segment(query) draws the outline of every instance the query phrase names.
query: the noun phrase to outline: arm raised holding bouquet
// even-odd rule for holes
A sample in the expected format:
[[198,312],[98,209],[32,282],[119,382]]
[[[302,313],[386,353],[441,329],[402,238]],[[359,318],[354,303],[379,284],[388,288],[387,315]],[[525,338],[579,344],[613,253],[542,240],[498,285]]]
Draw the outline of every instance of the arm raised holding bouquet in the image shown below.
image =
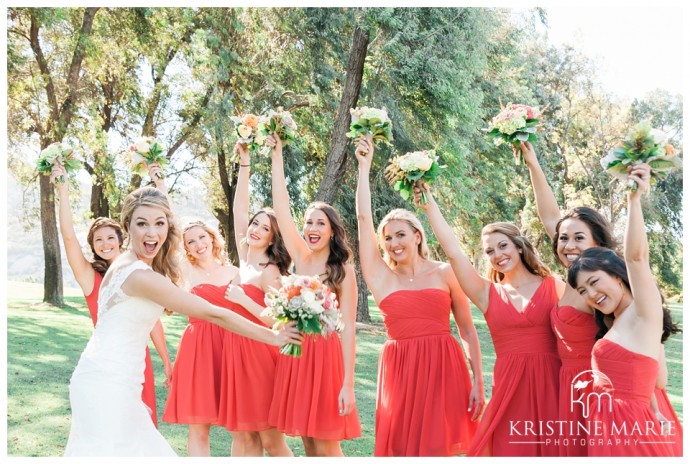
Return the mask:
[[350,109],[351,119],[350,131],[346,135],[350,138],[355,138],[371,134],[373,141],[380,140],[390,146],[393,139],[392,132],[392,123],[385,108],[380,109],[365,107]]
[[73,149],[70,147],[60,142],[56,142],[51,144],[42,151],[38,160],[38,171],[46,176],[50,176],[55,166],[59,166],[63,168],[64,174],[60,174],[54,177],[55,184],[63,184],[65,181],[65,174],[77,171],[82,167],[81,162],[75,158]]
[[149,166],[155,163],[159,165],[161,169],[156,171],[155,175],[152,179],[155,183],[157,179],[163,179],[165,176],[163,172],[168,166],[168,160],[164,153],[166,148],[164,144],[155,138],[148,136],[142,136],[136,140],[134,144],[130,145],[127,152],[132,170],[133,172],[142,176],[149,170]]
[[540,110],[527,105],[509,103],[504,108],[501,103],[501,110],[498,115],[492,118],[490,127],[486,130],[488,138],[497,146],[504,144],[513,145],[516,166],[522,164],[522,153],[518,150],[520,146],[521,142],[536,142],[537,138],[536,134],[540,129],[540,119],[542,115],[548,107],[548,105]]

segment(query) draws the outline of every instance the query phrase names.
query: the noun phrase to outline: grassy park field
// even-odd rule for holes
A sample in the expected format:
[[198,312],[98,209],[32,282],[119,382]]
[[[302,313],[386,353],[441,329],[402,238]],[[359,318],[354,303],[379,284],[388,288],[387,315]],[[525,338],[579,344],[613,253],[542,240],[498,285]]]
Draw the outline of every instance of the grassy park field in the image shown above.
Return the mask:
[[[58,308],[41,303],[42,289],[39,285],[8,282],[7,323],[7,456],[62,456],[70,428],[70,412],[68,385],[71,374],[93,329],[83,298],[77,290],[66,291],[65,308]],[[371,325],[359,325],[357,335],[356,393],[363,437],[342,443],[345,456],[372,456],[374,445],[374,422],[378,355],[386,337],[380,314],[375,305],[370,301],[370,309],[373,321]],[[666,344],[666,354],[669,370],[668,392],[674,407],[682,421],[682,333],[671,338]],[[487,401],[491,395],[491,377],[495,356],[485,322],[480,312],[473,308],[473,316],[480,338],[482,352]],[[187,322],[184,316],[162,316],[171,358],[174,359],[180,336]],[[178,454],[186,456],[186,426],[160,422],[159,429]],[[219,427],[212,427],[211,450],[213,456],[228,456],[231,442],[230,433]],[[163,411],[167,392],[162,386],[163,372],[160,360],[151,344],[152,357],[156,374],[158,413],[159,421]],[[288,437],[288,443],[297,457],[304,454],[300,439]],[[671,305],[674,319],[682,324],[682,305]]]

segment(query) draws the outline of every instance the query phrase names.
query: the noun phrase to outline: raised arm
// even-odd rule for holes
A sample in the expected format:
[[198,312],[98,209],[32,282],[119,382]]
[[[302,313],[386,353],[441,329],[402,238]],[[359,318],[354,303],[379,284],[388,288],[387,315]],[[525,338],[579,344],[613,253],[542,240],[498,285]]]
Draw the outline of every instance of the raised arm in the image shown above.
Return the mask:
[[636,191],[628,193],[628,218],[624,242],[624,257],[637,314],[648,321],[662,321],[663,317],[661,296],[652,273],[649,262],[649,248],[642,210],[641,199],[643,193],[649,190],[650,168],[646,163],[629,168],[629,176],[638,186]]
[[472,320],[471,311],[467,297],[462,290],[450,266],[444,265],[445,280],[449,285],[452,303],[451,309],[463,343],[467,347],[469,360],[473,375],[473,385],[470,392],[469,403],[469,410],[473,410],[472,420],[477,420],[480,416],[484,408],[485,400],[481,351],[477,332]]
[[342,284],[339,299],[339,305],[343,326],[340,336],[341,337],[344,373],[343,384],[338,399],[339,412],[342,417],[348,415],[353,411],[356,402],[354,390],[355,374],[356,346],[355,340],[356,328],[356,313],[358,297],[357,294],[357,287],[354,268],[352,265],[346,265],[346,274]]
[[160,357],[163,364],[166,379],[164,383],[165,387],[169,387],[170,382],[172,378],[172,367],[166,343],[164,329],[161,321],[158,320],[150,334],[150,337]]
[[391,271],[383,260],[378,249],[371,205],[371,197],[369,176],[374,152],[374,148],[371,136],[360,138],[355,154],[359,166],[358,181],[356,195],[356,206],[358,225],[359,256],[362,272],[367,285],[375,296],[380,296],[385,286],[385,280],[381,278]]
[[549,237],[553,240],[556,232],[556,225],[562,216],[555,196],[548,183],[543,171],[539,165],[537,157],[533,147],[530,142],[522,142],[520,148],[529,171],[537,208],[538,215]]
[[250,160],[248,147],[238,141],[233,150],[239,156],[239,170],[233,204],[234,230],[236,247],[238,254],[240,260],[246,260],[248,246],[244,241],[247,229],[247,222],[249,215],[249,192]]
[[215,306],[203,299],[179,288],[163,276],[151,270],[140,269],[132,272],[125,280],[122,286],[123,291],[129,296],[145,298],[173,311],[178,312],[187,316],[206,320],[238,334],[268,344],[281,346],[287,343],[301,344],[301,336],[293,323],[285,325],[280,331],[274,331],[260,326],[233,312],[223,308]]
[[272,190],[273,208],[276,213],[277,222],[289,254],[295,262],[302,261],[309,255],[310,251],[297,228],[293,219],[289,203],[289,198],[284,171],[282,143],[279,137],[273,133],[267,137],[266,144],[272,147]]
[[[480,276],[462,250],[451,228],[443,216],[427,184],[422,182],[421,186],[415,188],[415,204],[425,211],[434,232],[448,259],[458,281],[464,292],[483,314],[488,308],[490,286],[492,285],[489,280]],[[426,204],[421,204],[421,189],[425,190],[428,201]]]
[[75,231],[71,213],[69,195],[67,181],[63,183],[56,183],[55,178],[61,176],[67,180],[66,170],[61,166],[55,165],[52,170],[50,181],[55,184],[56,189],[58,193],[59,203],[58,211],[59,217],[59,224],[67,259],[71,269],[84,295],[88,296],[92,292],[95,280],[95,271],[88,260],[84,256]]

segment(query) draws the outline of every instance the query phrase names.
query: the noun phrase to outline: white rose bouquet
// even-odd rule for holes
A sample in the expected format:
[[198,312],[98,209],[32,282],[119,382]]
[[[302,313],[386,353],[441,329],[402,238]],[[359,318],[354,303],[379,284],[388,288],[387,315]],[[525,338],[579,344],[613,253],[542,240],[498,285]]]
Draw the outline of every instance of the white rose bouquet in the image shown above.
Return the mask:
[[365,107],[350,109],[351,119],[350,131],[346,135],[350,138],[354,138],[371,133],[373,136],[373,140],[380,140],[390,146],[393,139],[392,132],[392,123],[385,108],[380,109]]
[[[388,165],[385,170],[385,175],[389,183],[393,186],[395,190],[399,191],[402,198],[406,200],[413,197],[413,192],[414,186],[417,182],[422,181],[431,184],[438,176],[445,167],[438,164],[438,157],[435,153],[435,150],[426,150],[424,151],[409,152],[404,155],[391,158]],[[426,204],[427,200],[423,190],[421,202]]]
[[[129,147],[127,152],[129,159],[130,165],[134,173],[141,175],[147,174],[147,164],[158,163],[164,170],[168,165],[168,161],[163,153],[165,149],[165,145],[152,137],[142,136],[134,144]],[[164,177],[162,173],[157,173],[160,179]]]
[[[613,149],[601,161],[602,167],[611,175],[621,180],[626,180],[628,176],[627,167],[635,164],[646,163],[651,167],[651,174],[650,185],[656,184],[657,180],[666,176],[674,169],[682,166],[682,162],[676,155],[675,148],[669,143],[664,133],[658,129],[653,129],[646,120],[637,124],[634,128],[617,147]],[[628,188],[634,192],[637,188],[637,184],[633,181],[628,181]]]
[[[504,107],[501,107],[501,111],[494,117],[492,118],[490,127],[485,130],[489,139],[497,146],[504,144],[509,144],[518,149],[521,142],[535,142],[537,139],[536,133],[540,128],[540,118],[546,108],[539,110],[533,107],[521,104],[516,104],[510,103]],[[522,158],[521,150],[516,150],[517,155],[515,161],[517,165],[521,164]]]
[[[306,334],[315,334],[327,335],[335,331],[340,331],[342,326],[336,295],[315,276],[290,275],[281,277],[281,289],[272,289],[266,293],[265,298],[266,308],[263,313],[271,316],[280,322],[296,321],[298,330]],[[283,354],[297,357],[301,356],[302,350],[300,345],[286,344],[279,350]]]
[[[284,145],[294,142],[295,133],[297,126],[290,112],[286,111],[279,107],[277,110],[270,110],[267,114],[260,116],[258,127],[258,131],[263,140],[272,133],[276,133]],[[268,156],[272,150],[269,146],[265,145],[261,150],[262,155]]]
[[250,151],[255,151],[262,145],[265,137],[259,133],[259,117],[250,113],[239,116],[232,116],[231,119],[235,124],[235,132],[239,142],[247,146]]
[[[74,157],[74,153],[72,148],[59,142],[56,142],[51,144],[42,151],[37,161],[38,165],[38,171],[46,175],[50,175],[54,165],[62,165],[67,173],[77,171],[82,167],[81,162]],[[61,184],[65,182],[64,176],[58,176],[54,181]]]

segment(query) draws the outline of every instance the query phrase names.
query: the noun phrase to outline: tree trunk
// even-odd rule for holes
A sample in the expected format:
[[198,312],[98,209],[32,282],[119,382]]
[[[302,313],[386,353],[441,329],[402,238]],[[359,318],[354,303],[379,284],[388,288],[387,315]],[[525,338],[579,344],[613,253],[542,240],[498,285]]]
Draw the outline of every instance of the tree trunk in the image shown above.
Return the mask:
[[105,195],[104,189],[102,183],[92,183],[91,194],[90,208],[94,219],[100,217],[110,217],[110,210],[108,201]]
[[361,270],[361,266],[358,253],[355,253],[355,268],[358,291],[358,299],[356,319],[356,322],[371,323],[371,319],[368,306],[368,289]]
[[239,257],[237,253],[234,230],[234,215],[232,207],[237,182],[236,179],[237,174],[235,170],[229,172],[227,168],[226,154],[220,143],[217,157],[220,181],[221,185],[226,201],[227,209],[218,208],[214,209],[214,215],[219,221],[219,226],[225,239],[226,250],[229,260],[234,264],[239,266]]
[[39,175],[40,197],[40,212],[45,266],[44,281],[44,302],[57,306],[64,306],[63,291],[63,285],[59,239],[58,234],[55,210],[53,185],[49,182],[49,176]]
[[342,98],[337,112],[331,137],[330,149],[326,164],[325,171],[317,192],[316,199],[328,203],[333,203],[335,199],[345,172],[345,165],[347,158],[347,149],[349,141],[346,135],[349,129],[351,119],[350,109],[356,107],[362,82],[364,62],[366,57],[369,40],[369,33],[358,27],[354,30],[352,46],[350,52]]

